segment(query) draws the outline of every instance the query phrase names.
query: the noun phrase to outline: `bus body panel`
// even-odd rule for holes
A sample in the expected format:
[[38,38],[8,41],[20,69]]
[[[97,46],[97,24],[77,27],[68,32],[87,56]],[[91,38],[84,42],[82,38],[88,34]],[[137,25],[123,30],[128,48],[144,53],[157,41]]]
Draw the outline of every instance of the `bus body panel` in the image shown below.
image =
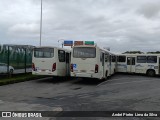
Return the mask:
[[[101,57],[97,56],[97,53],[99,49],[96,49],[96,57],[94,58],[73,58],[73,54],[72,57],[71,62],[73,65],[73,72],[71,72],[71,76],[77,77],[81,77],[96,78],[100,78],[98,79],[102,78],[103,73],[101,64],[100,63],[100,58]],[[98,65],[98,71],[99,69],[98,73],[95,73],[95,65]]]
[[140,63],[142,64],[136,63],[135,69],[135,73],[143,73],[141,74],[146,73],[147,67],[146,68],[146,63]]
[[56,75],[57,73],[56,69],[53,73],[52,71],[52,67],[55,62],[57,65],[55,58],[42,58],[40,59],[36,58],[31,62],[34,63],[35,67],[35,71],[32,71],[33,74],[40,75]]
[[[116,62],[112,63],[109,61],[109,55],[110,55],[108,51],[100,49],[99,47],[95,46],[86,46],[87,45],[83,46],[74,46],[72,50],[71,63],[73,66],[73,71],[71,71],[71,76],[76,77],[82,77],[95,78],[102,79],[107,77],[114,73],[115,69],[115,63]],[[95,48],[96,50],[96,56],[95,54],[94,58],[90,58],[90,54],[89,56],[88,54],[89,58],[87,57],[87,47],[88,49]],[[78,58],[76,58],[78,53],[79,56],[80,55],[82,55],[82,57],[78,56]],[[84,48],[86,51],[83,50],[83,48],[84,46]],[[77,48],[78,51],[76,51]],[[91,54],[93,54],[92,51]],[[84,56],[85,54],[86,56]],[[114,68],[112,68],[113,66]],[[74,50],[75,49],[75,52]]]
[[[66,57],[66,53],[70,54],[70,52],[64,49],[53,47],[49,47],[41,46],[43,47],[39,47],[35,48],[33,52],[32,63],[33,65],[34,63],[35,70],[32,70],[32,74],[38,75],[42,75],[59,76],[70,76],[70,68],[69,63],[70,65],[70,60],[69,58],[67,63],[66,60],[67,59],[63,57]],[[54,49],[54,50],[53,54],[54,53],[51,57],[47,58],[42,56],[43,57],[37,57],[33,54],[42,54],[45,51],[46,52],[45,48],[46,49]],[[50,51],[46,51],[49,53],[46,53],[49,57]],[[36,53],[36,50],[37,49],[38,52],[39,50],[39,53]],[[65,56],[62,56],[63,55]],[[62,58],[59,58],[60,57]]]
[[80,59],[75,59],[72,61],[73,67],[74,65],[73,70],[75,72],[81,72],[90,73],[94,73],[95,71],[95,64],[97,64],[96,60],[93,59],[92,61],[92,58],[88,58],[84,60]]
[[127,67],[126,63],[120,63],[118,62],[117,66],[117,70],[115,71],[120,72],[127,72]]
[[159,61],[160,55],[158,54],[122,54],[120,55],[119,56],[119,57],[122,56],[120,57],[125,56],[126,58],[126,60],[122,62],[120,62],[122,59],[119,61],[118,60],[117,68],[117,72],[135,73],[147,74],[149,70],[150,71],[151,70],[155,72],[155,74],[160,74],[160,66],[159,68],[160,63],[159,65],[160,59]]

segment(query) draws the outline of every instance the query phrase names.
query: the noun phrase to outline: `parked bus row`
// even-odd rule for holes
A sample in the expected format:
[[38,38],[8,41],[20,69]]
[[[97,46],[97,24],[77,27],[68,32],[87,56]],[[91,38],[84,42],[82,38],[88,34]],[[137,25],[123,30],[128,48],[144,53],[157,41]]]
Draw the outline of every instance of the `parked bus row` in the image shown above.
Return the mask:
[[32,74],[39,75],[61,76],[82,77],[90,78],[105,79],[110,76],[114,74],[116,72],[133,73],[137,73],[146,74],[150,76],[159,75],[160,73],[160,55],[158,54],[122,54],[120,55],[114,54],[109,51],[108,50],[99,48],[97,45],[87,45],[81,44],[83,45],[77,45],[73,46],[71,51],[66,49],[54,47],[38,47],[34,48],[33,52],[32,63]]

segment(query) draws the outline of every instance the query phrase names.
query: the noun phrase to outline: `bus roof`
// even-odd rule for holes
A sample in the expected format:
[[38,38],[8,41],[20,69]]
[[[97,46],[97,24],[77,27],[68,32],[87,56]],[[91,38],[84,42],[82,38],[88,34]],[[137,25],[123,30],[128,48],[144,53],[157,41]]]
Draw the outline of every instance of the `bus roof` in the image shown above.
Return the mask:
[[116,55],[116,54],[111,52],[106,49],[100,48],[99,46],[95,45],[75,45],[77,46],[73,46],[72,48],[77,47],[94,47],[100,49],[101,51],[108,52],[110,54]]
[[160,54],[150,54],[152,53],[146,54],[147,53],[143,54],[137,54],[139,53],[135,54],[118,54],[116,55],[123,56],[160,56]]
[[38,46],[34,48],[55,48],[60,50],[64,50],[70,52],[71,50],[63,48],[61,48],[53,46]]
[[96,45],[75,45],[77,46],[72,46],[72,48],[77,47],[96,47]]

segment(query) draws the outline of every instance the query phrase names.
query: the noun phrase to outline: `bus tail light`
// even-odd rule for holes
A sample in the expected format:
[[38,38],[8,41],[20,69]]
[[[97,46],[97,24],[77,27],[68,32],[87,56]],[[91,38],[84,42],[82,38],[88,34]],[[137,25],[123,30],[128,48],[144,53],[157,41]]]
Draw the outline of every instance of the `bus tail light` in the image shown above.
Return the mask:
[[98,67],[99,67],[96,63],[95,68],[95,73],[98,73]]
[[35,71],[35,65],[36,64],[32,63],[32,70]]
[[73,72],[73,64],[70,65],[71,72]]
[[56,69],[56,63],[54,63],[52,67],[52,71],[53,73]]

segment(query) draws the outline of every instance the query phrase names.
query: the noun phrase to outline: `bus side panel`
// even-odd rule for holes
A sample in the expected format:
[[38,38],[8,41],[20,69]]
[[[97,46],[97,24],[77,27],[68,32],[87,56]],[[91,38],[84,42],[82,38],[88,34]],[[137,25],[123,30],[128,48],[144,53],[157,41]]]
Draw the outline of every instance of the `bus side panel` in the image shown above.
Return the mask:
[[147,63],[136,63],[135,69],[135,73],[146,73],[147,67],[146,68]]
[[148,65],[146,67],[146,72],[145,72],[146,74],[147,70],[154,70],[156,75],[157,74],[159,73],[158,67],[159,69],[158,64],[159,63],[148,63]]
[[118,62],[117,65],[117,72],[127,72],[127,66],[126,62],[122,63],[123,62]]

